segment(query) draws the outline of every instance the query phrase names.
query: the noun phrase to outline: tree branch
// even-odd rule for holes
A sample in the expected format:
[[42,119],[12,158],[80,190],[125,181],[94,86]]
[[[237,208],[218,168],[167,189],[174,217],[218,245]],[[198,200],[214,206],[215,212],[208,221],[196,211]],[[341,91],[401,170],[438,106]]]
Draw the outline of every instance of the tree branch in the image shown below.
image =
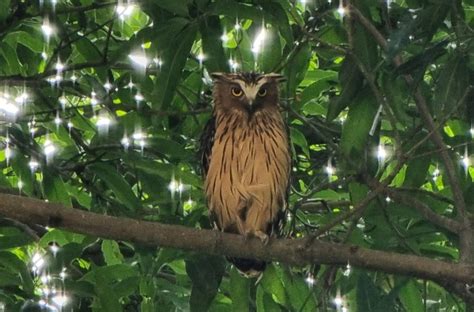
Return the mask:
[[387,188],[386,191],[387,194],[396,201],[408,206],[415,208],[421,215],[424,218],[435,225],[448,230],[454,233],[458,233],[461,229],[461,224],[455,220],[451,219],[447,217],[436,213],[429,207],[424,203],[412,197],[399,192],[395,189],[391,188]]
[[102,215],[75,209],[69,209],[57,204],[48,203],[40,200],[6,194],[0,194],[0,215],[23,222],[34,223],[63,229],[79,233],[97,236],[109,239],[128,241],[148,246],[157,246],[182,249],[187,251],[204,252],[235,257],[254,258],[271,261],[277,261],[299,266],[311,264],[321,264],[344,265],[348,263],[356,267],[396,274],[400,274],[429,279],[436,281],[449,281],[467,283],[474,282],[474,265],[450,263],[417,256],[365,249],[357,246],[323,242],[315,240],[308,247],[306,239],[273,239],[268,245],[264,245],[257,239],[246,239],[242,236],[210,230],[202,230],[176,225],[171,225]]

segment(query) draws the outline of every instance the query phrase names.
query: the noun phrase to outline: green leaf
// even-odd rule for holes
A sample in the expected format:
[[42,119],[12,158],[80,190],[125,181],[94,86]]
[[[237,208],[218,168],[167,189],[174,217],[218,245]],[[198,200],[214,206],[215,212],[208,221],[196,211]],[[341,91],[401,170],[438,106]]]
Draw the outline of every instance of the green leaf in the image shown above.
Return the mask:
[[409,108],[409,91],[407,85],[401,76],[396,77],[391,74],[383,74],[382,79],[383,89],[387,98],[389,104],[393,111],[397,121],[401,123],[405,123],[411,121],[411,119],[408,115],[407,112]]
[[255,21],[261,21],[263,18],[263,14],[262,10],[258,10],[256,7],[247,5],[236,1],[229,0],[215,1],[209,8],[208,13],[220,16],[223,15],[227,16],[235,20],[236,18],[241,19],[249,19]]
[[201,34],[202,40],[202,46],[203,52],[205,56],[204,62],[205,66],[210,73],[215,72],[228,72],[229,70],[228,62],[223,48],[221,39],[222,33],[222,27],[219,18],[216,16],[211,16],[203,19],[199,25],[199,29]]
[[4,0],[0,2],[0,24],[3,24],[9,15],[10,13],[10,6],[11,0]]
[[367,195],[369,192],[369,188],[365,185],[355,182],[351,182],[349,185],[349,190],[352,203],[355,205],[362,201],[363,199],[367,197]]
[[287,95],[293,97],[300,82],[304,80],[311,56],[311,47],[306,43],[301,43],[298,47],[297,51],[292,59],[288,63],[285,68],[285,75],[288,79],[287,84],[287,90],[286,88]]
[[20,275],[21,279],[22,286],[25,292],[31,295],[33,294],[34,290],[33,280],[32,279],[28,268],[24,262],[16,255],[10,252],[0,251],[0,266],[2,266],[6,269],[12,273],[16,273]]
[[178,1],[172,0],[161,0],[156,2],[157,5],[166,10],[175,14],[183,16],[188,16],[188,7],[191,3],[193,1],[187,0],[182,0]]
[[[372,37],[360,23],[356,23],[354,27],[355,28],[353,41],[354,43],[354,53],[358,58],[365,66],[368,71],[371,71],[376,66],[377,60],[377,46],[376,41]],[[371,21],[370,13],[368,15],[368,10],[364,8],[359,8],[362,12],[369,21]]]
[[363,81],[363,77],[356,65],[350,58],[346,58],[342,64],[341,69],[339,73],[339,79],[342,89],[340,95],[332,99],[328,107],[327,120],[330,121],[334,120],[340,113],[343,110],[347,107],[353,102],[356,95],[360,90],[362,86]]
[[13,248],[18,247],[25,246],[32,243],[34,241],[32,237],[29,236],[24,233],[17,233],[19,234],[15,234],[0,236],[0,249],[4,249],[4,250]]
[[282,280],[279,273],[274,265],[269,265],[265,271],[263,277],[261,281],[261,285],[265,292],[271,296],[275,302],[283,306],[287,306],[287,299],[284,284],[283,286]]
[[74,46],[83,57],[86,60],[92,60],[99,61],[103,58],[99,50],[96,45],[95,45],[86,37],[81,37],[81,39],[76,42]]
[[354,155],[360,155],[366,145],[371,127],[374,121],[377,110],[377,105],[373,96],[368,88],[365,88],[354,100],[348,112],[348,116],[343,128],[341,142],[341,148],[346,157],[351,157]]
[[221,257],[200,255],[196,255],[193,259],[186,261],[186,271],[193,283],[190,300],[190,305],[191,311],[207,311],[216,295],[223,275],[225,271],[225,263]]
[[184,66],[196,36],[197,28],[195,24],[189,24],[183,30],[176,34],[174,39],[167,44],[167,49],[164,51],[162,56],[163,62],[162,68],[157,76],[154,91],[155,101],[153,106],[167,108],[171,102],[178,84],[180,80]]
[[[265,2],[261,2],[261,3],[265,16],[265,20],[271,21],[272,25],[278,27],[279,32],[286,42],[287,45],[292,45],[294,41],[294,37],[291,29],[291,25],[288,18],[288,15],[283,6],[284,2],[280,3],[276,2]],[[271,16],[271,18],[268,17]],[[277,40],[276,39],[271,40]]]
[[372,312],[382,312],[384,311],[378,308],[378,303],[380,299],[380,294],[376,286],[373,282],[371,278],[365,273],[361,273],[358,278],[356,291],[357,305],[357,311]]
[[87,167],[89,170],[95,174],[110,188],[117,198],[122,203],[131,210],[137,209],[141,207],[141,203],[132,190],[130,186],[127,182],[122,175],[121,175],[111,166],[107,164],[103,163],[95,163]]
[[33,175],[28,165],[27,159],[25,158],[23,154],[19,153],[15,153],[11,161],[11,165],[17,177],[19,182],[21,181],[22,188],[22,192],[23,192],[29,195],[32,195],[34,187],[34,182]]
[[18,56],[16,52],[16,43],[11,46],[5,42],[4,43],[0,43],[0,54],[4,59],[9,67],[2,70],[4,70],[9,74],[17,74],[22,72],[21,63],[18,58]]
[[466,66],[466,59],[462,56],[456,54],[451,60],[447,62],[440,75],[435,92],[435,98],[433,112],[439,116],[443,116],[454,108],[461,99],[469,84],[469,72]]
[[421,34],[429,40],[431,40],[431,37],[435,34],[438,29],[443,23],[448,13],[450,12],[451,6],[447,4],[442,1],[433,1],[432,5],[427,5],[421,10],[419,15],[416,20],[416,29],[421,32]]
[[249,311],[250,286],[250,280],[242,276],[238,272],[234,267],[230,273],[230,283],[232,286],[230,290],[230,294],[232,301],[232,311],[237,312],[245,311]]
[[[330,85],[329,81],[325,79],[321,79],[317,81],[306,87],[303,91],[300,96],[299,106],[303,105],[305,112],[310,112],[311,110],[309,107],[311,103],[313,105],[319,102],[316,100],[320,97],[322,92],[328,89],[329,89]],[[326,113],[325,111],[324,114]]]
[[416,158],[409,161],[407,165],[407,169],[405,175],[404,186],[407,187],[417,188],[424,184],[430,166],[431,160],[429,157],[422,157],[420,158]]
[[184,147],[184,146],[172,140],[164,138],[153,138],[149,140],[150,146],[155,148],[161,153],[175,157],[179,159],[184,159],[188,157],[190,157],[189,153]]
[[445,48],[448,40],[444,40],[435,44],[434,46],[425,49],[420,53],[415,55],[399,66],[398,66],[396,71],[398,75],[407,74],[416,74],[417,76],[422,75],[425,71],[428,65],[433,63],[441,56],[447,52]]
[[294,127],[290,127],[290,134],[291,142],[296,145],[300,146],[305,155],[309,158],[310,157],[309,152],[308,143],[303,133],[296,128]]
[[423,304],[423,300],[421,292],[417,286],[415,280],[410,280],[400,291],[400,297],[399,295],[400,300],[407,311],[408,310],[414,312],[421,312],[425,311]]
[[264,72],[271,72],[275,70],[278,66],[282,60],[282,49],[279,35],[276,28],[272,27],[266,29],[266,34],[271,40],[271,47],[263,47],[263,53],[257,57],[257,61],[259,65],[260,70]]
[[40,53],[44,51],[44,42],[41,37],[38,36],[38,34],[29,33],[25,31],[14,31],[16,32],[11,32],[4,38],[5,42],[9,42],[10,46],[15,47],[20,44],[26,47],[30,50],[35,53]]
[[278,305],[272,298],[272,295],[264,291],[262,286],[258,286],[257,291],[256,298],[257,312],[281,312],[281,308]]
[[121,253],[119,246],[117,242],[112,240],[104,240],[101,246],[104,257],[105,262],[109,265],[119,264],[123,262],[123,256]]
[[138,287],[139,286],[140,278],[139,276],[133,276],[125,279],[119,282],[115,285],[114,285],[113,289],[116,295],[121,298],[121,297],[125,297],[134,294]]
[[317,306],[313,296],[313,291],[304,280],[301,276],[297,275],[293,276],[287,271],[283,270],[283,280],[287,296],[291,305],[295,311],[309,312],[317,310]]
[[49,231],[42,236],[39,242],[39,245],[43,248],[47,248],[48,245],[52,242],[62,246],[70,242],[71,242],[67,237],[66,232],[58,229],[51,229],[53,230]]
[[18,274],[12,273],[8,271],[10,270],[5,270],[0,268],[0,287],[16,286],[20,286],[21,284],[21,280]]
[[5,249],[9,249],[24,246],[32,243],[35,240],[31,236],[24,232],[23,232],[16,228],[3,226],[4,227],[0,227],[0,250]]
[[119,296],[115,292],[110,286],[109,276],[103,271],[98,271],[96,275],[96,280],[95,289],[99,299],[100,303],[101,311],[110,312],[121,311],[122,309],[121,305],[119,301]]
[[55,174],[49,170],[44,170],[43,180],[44,192],[47,199],[52,202],[60,203],[67,207],[72,207],[71,198],[68,193],[65,185],[61,177]]
[[117,264],[115,265],[111,265],[102,267],[98,267],[84,275],[83,277],[78,280],[88,282],[96,285],[98,277],[105,278],[107,283],[112,283],[124,280],[128,278],[138,276],[137,267],[126,264]]
[[196,174],[185,171],[176,170],[176,167],[170,164],[147,160],[148,159],[138,159],[134,158],[130,159],[126,158],[126,160],[131,166],[142,170],[147,173],[161,177],[169,182],[173,178],[180,181],[184,184],[189,184],[195,186],[201,186],[202,182],[201,178],[196,175]]

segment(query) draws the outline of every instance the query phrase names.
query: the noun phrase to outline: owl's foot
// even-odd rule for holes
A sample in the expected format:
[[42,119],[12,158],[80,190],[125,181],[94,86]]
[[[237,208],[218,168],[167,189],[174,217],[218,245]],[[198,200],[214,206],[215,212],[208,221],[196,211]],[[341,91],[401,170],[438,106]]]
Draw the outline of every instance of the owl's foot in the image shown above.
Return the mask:
[[269,236],[265,233],[261,231],[257,231],[254,233],[255,237],[256,237],[260,239],[263,245],[267,245],[269,242]]
[[247,230],[244,235],[244,239],[247,240],[251,238],[251,237],[255,237],[261,240],[261,241],[263,245],[267,245],[269,242],[269,236],[265,233],[261,231],[253,231]]

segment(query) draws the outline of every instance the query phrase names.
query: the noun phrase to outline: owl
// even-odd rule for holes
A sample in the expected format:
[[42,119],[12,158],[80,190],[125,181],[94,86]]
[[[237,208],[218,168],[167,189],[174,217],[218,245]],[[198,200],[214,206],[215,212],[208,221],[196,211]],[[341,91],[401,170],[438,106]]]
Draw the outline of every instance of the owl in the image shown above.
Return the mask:
[[[215,73],[211,75],[214,83],[213,92],[214,105],[212,118],[208,121],[201,139],[201,152],[204,177],[204,189],[207,200],[210,218],[215,227],[224,232],[239,234],[249,237],[257,237],[266,245],[270,236],[279,234],[283,215],[287,207],[287,202],[291,164],[287,126],[280,111],[278,83],[285,79],[280,74],[235,73]],[[252,259],[228,258],[240,272],[249,277],[259,276],[266,266],[266,262]]]

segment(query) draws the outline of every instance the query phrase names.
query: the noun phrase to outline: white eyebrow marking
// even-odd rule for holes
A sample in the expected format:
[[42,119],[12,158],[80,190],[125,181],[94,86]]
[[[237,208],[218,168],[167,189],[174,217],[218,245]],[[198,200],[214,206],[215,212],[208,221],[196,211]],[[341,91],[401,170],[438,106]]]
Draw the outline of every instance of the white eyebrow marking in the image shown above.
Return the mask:
[[255,83],[248,83],[243,80],[239,79],[233,79],[234,83],[238,84],[243,91],[246,97],[249,102],[254,102],[257,96],[257,94],[261,87],[269,81],[270,80],[266,77],[262,77]]

